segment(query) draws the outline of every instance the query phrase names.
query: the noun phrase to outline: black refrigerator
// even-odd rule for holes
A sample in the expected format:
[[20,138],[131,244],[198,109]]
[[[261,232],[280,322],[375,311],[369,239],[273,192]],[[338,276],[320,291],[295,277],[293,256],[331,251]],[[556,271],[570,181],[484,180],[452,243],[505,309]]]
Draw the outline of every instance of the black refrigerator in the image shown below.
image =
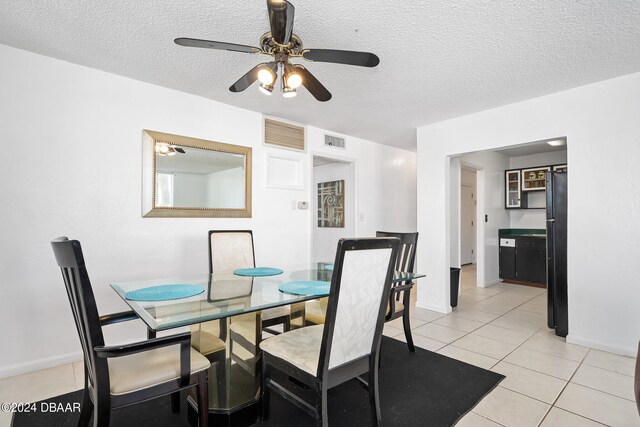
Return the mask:
[[557,172],[553,171],[547,173],[546,182],[546,219],[547,241],[547,286],[548,308],[548,328],[555,328],[556,335],[566,337],[568,333],[567,276],[567,172]]

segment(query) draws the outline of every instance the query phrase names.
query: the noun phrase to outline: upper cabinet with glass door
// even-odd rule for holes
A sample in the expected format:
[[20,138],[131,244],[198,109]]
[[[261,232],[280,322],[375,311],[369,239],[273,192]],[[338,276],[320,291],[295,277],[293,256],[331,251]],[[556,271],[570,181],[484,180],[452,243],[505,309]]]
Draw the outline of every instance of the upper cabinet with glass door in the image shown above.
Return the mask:
[[544,167],[540,167],[528,169],[521,169],[522,177],[522,191],[529,191],[546,190],[546,173],[552,169],[548,166]]
[[505,171],[505,186],[506,184],[505,193],[506,196],[505,201],[505,208],[510,209],[526,207],[526,199],[523,200],[521,190],[521,176],[519,168],[518,170],[509,170]]

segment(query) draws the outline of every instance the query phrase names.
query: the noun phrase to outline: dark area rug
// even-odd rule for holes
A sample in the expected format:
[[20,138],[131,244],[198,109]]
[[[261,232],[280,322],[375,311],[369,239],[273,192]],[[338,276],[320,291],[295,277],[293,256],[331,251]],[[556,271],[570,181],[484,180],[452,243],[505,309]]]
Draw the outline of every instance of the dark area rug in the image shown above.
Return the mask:
[[[380,383],[380,398],[383,421],[386,426],[413,426],[448,427],[453,425],[501,381],[504,376],[419,348],[413,354],[409,353],[405,343],[383,336],[382,361],[379,375]],[[189,426],[184,398],[180,414],[171,413],[170,398],[166,396],[144,403],[113,411],[110,423],[112,427],[138,427]],[[371,425],[367,391],[357,381],[353,380],[329,390],[329,421],[332,426],[358,426]],[[315,426],[314,419],[272,392],[270,420],[254,426],[287,427]],[[58,426],[75,426],[79,413],[53,412],[44,413],[39,412],[14,414],[13,427]],[[64,404],[82,401],[82,392],[78,391],[42,401],[46,403]],[[312,393],[296,386],[285,378],[278,378],[278,382],[294,390],[311,403]],[[39,401],[37,408],[42,407]]]

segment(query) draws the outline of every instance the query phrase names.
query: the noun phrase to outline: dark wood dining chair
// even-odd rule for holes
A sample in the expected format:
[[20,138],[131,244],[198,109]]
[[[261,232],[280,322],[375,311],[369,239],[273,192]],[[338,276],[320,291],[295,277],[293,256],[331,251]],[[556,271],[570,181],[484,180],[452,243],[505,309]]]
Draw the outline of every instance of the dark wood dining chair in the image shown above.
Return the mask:
[[[415,348],[412,337],[410,322],[410,312],[411,292],[414,287],[414,281],[406,281],[393,283],[389,301],[389,307],[387,311],[385,321],[387,322],[403,317],[403,325],[406,341],[410,352],[415,352]],[[413,272],[414,268],[418,237],[418,232],[405,233],[387,232],[380,231],[376,232],[376,237],[395,237],[400,239],[400,245],[395,263],[395,271]]]
[[[381,338],[399,242],[398,238],[380,238],[376,239],[341,239],[338,244],[328,302],[325,323],[293,330],[267,339],[260,344],[263,354],[262,403],[262,420],[269,419],[270,391],[275,391],[304,411],[315,417],[317,426],[328,426],[327,397],[328,389],[367,373],[367,384],[374,427],[382,425],[378,391],[378,361]],[[271,375],[272,369],[278,370],[316,391],[314,405],[303,400],[288,389],[274,381]]]
[[84,356],[85,385],[84,394],[78,426],[88,426],[93,414],[93,427],[109,427],[110,411],[195,386],[197,389],[200,427],[208,427],[208,370],[210,362],[190,346],[190,333],[184,333],[120,345],[106,346],[102,331],[102,326],[138,319],[133,311],[99,316],[92,288],[87,271],[80,242],[62,236],[51,242],[57,263],[61,270]]

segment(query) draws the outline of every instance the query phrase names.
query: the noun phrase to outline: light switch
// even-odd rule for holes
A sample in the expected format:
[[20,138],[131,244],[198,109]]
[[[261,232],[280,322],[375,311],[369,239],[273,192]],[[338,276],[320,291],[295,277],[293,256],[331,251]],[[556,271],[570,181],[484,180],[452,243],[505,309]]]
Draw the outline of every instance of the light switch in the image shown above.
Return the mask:
[[304,210],[308,209],[308,202],[306,201],[299,201],[297,205],[298,207],[298,209]]
[[365,215],[362,213],[360,213],[359,216],[359,220],[360,222],[364,222],[365,220]]

